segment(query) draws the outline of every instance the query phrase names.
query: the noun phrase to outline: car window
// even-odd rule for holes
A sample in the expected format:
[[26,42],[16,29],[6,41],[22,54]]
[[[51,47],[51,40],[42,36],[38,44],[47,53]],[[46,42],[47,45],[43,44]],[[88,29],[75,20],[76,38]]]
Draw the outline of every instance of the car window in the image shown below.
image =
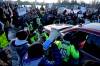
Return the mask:
[[88,34],[88,36],[87,43],[90,44],[94,44],[99,47],[100,47],[100,37],[92,34]]
[[74,31],[67,33],[64,37],[65,40],[69,40],[70,41],[74,40],[78,40],[82,41],[86,39],[87,33],[79,31]]
[[99,54],[100,50],[100,37],[92,34],[88,34],[88,36],[84,47],[83,50],[94,56],[98,58],[100,58],[100,52]]
[[87,33],[80,31],[73,31],[68,33],[64,36],[64,40],[70,41],[70,43],[76,45],[77,48],[79,48],[79,44],[85,40],[86,40]]

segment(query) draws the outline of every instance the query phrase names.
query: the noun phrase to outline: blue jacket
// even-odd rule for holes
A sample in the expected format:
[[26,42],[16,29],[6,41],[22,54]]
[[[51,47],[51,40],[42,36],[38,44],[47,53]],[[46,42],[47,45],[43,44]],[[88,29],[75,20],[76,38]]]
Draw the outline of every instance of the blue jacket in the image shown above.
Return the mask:
[[[23,59],[23,66],[61,66],[62,59],[61,59],[61,54],[60,54],[60,51],[58,49],[57,46],[54,45],[48,49],[48,52],[49,52],[48,56],[40,57],[39,58],[33,58],[33,59],[30,59],[28,58],[28,55],[26,55],[26,57],[24,57],[24,59]],[[25,58],[26,58],[26,59]],[[51,60],[52,59],[52,60]]]

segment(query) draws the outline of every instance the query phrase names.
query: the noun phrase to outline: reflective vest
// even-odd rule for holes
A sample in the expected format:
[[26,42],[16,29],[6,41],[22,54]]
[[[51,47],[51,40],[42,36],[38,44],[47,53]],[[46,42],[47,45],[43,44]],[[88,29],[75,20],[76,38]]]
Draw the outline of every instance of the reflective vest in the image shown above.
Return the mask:
[[43,32],[42,35],[43,36],[46,38],[46,41],[49,37],[46,32]]
[[39,20],[42,20],[38,17],[36,20],[36,21],[39,26],[42,25],[41,21]]
[[29,24],[26,23],[27,26],[30,31],[34,30],[33,29],[33,27],[31,23]]
[[[39,38],[40,35],[37,31],[35,35],[36,36],[31,37],[31,41],[32,43],[36,42]],[[41,35],[47,39],[45,40],[47,40],[49,36],[48,37],[47,33],[43,32]]]
[[5,33],[4,32],[1,36],[0,34],[0,48],[4,48],[7,47],[7,46],[9,43],[6,37]]
[[55,43],[58,47],[58,49],[59,49],[63,59],[63,61],[68,62],[68,61],[70,58],[71,55],[74,59],[79,59],[79,51],[76,50],[74,46],[75,45],[67,44],[62,44],[62,42],[60,41],[55,41]]
[[32,43],[36,42],[38,39],[38,34],[40,33],[36,33],[35,35],[30,38],[31,42]]

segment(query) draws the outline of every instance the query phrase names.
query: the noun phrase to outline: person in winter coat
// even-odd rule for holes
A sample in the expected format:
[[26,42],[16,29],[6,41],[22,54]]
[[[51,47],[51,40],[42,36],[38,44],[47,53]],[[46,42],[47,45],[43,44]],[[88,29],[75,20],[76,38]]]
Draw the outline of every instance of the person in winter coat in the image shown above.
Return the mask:
[[[23,62],[23,66],[61,66],[61,55],[58,48],[57,48],[56,44],[53,43],[53,42],[59,34],[58,33],[55,29],[52,29],[52,30],[49,37],[43,44],[39,43],[31,44],[33,45],[28,48],[28,53],[26,53],[26,55],[24,57]],[[50,54],[47,54],[48,53]]]
[[49,53],[46,55],[45,54],[47,53],[44,53],[43,46],[41,43],[35,43],[29,47],[28,50],[28,54],[25,55],[23,61],[23,66],[61,66],[61,60],[62,62],[61,57],[61,55],[59,51],[60,50],[56,48],[58,47],[54,45],[56,44],[52,44],[53,46],[49,48],[47,52]]
[[43,46],[41,44],[38,43],[34,44],[28,48],[28,55],[27,53],[23,60],[23,66],[38,66],[41,61],[43,58]]
[[[17,56],[16,57],[19,57],[18,59],[19,59],[19,64],[22,64],[22,60],[25,54],[26,54],[28,48],[28,41],[27,40],[28,35],[27,32],[22,30],[22,31],[17,32],[17,34],[16,34],[16,39],[11,41],[10,47],[11,47],[12,51],[11,53],[12,53],[12,59],[15,56],[13,54],[17,54]],[[14,63],[11,63],[14,64]],[[14,53],[15,52],[15,53]],[[12,61],[13,62],[13,61]]]

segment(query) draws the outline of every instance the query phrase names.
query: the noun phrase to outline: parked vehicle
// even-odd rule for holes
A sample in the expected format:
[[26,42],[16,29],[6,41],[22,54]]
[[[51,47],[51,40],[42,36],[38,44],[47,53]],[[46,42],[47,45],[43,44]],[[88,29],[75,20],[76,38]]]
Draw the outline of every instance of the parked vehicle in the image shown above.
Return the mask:
[[86,62],[88,60],[90,60],[95,61],[100,63],[100,52],[99,54],[100,50],[100,23],[89,23],[91,24],[86,24],[73,26],[71,25],[72,26],[68,25],[63,25],[65,24],[61,25],[51,25],[45,26],[45,30],[50,31],[52,27],[53,28],[60,30],[60,31],[62,35],[64,40],[69,41],[73,44],[76,45],[77,45],[79,52],[80,50],[80,56],[81,54],[80,59],[80,63],[82,63],[82,64]]

